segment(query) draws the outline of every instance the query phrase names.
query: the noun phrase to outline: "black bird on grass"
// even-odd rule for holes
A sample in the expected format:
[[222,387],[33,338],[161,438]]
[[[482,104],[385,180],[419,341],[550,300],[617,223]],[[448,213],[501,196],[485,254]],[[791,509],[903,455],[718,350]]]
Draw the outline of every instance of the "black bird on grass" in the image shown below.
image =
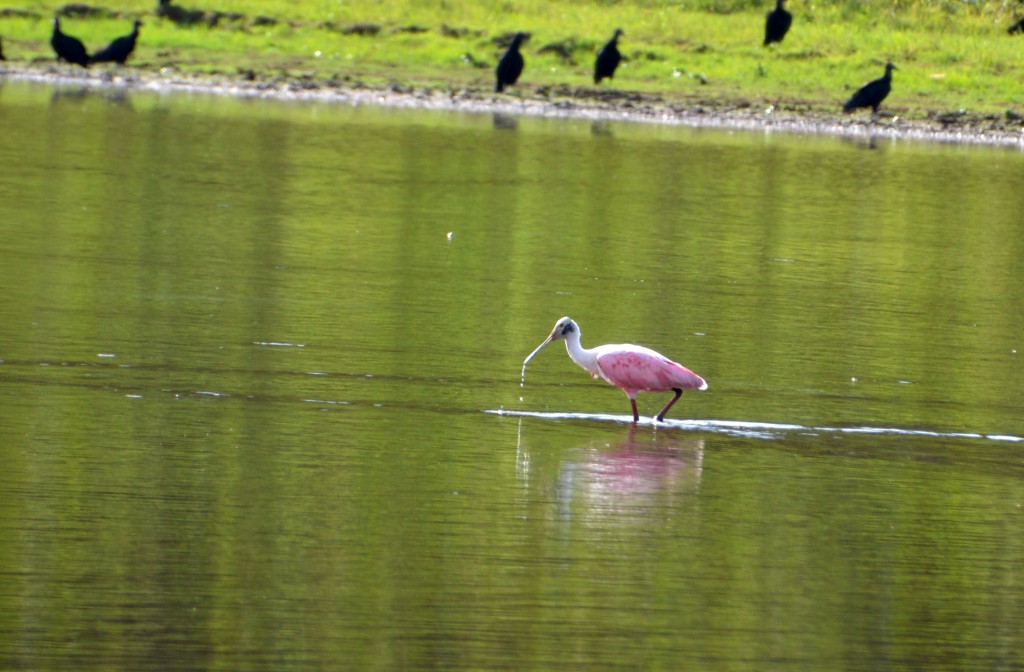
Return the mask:
[[848,114],[859,108],[872,107],[873,114],[877,114],[880,104],[888,95],[891,89],[891,72],[898,68],[890,62],[885,65],[885,74],[881,77],[870,82],[859,88],[843,106],[843,111]]
[[0,61],[2,61],[6,60],[6,58],[3,52],[2,43],[2,38],[0,38]]
[[1015,34],[1024,32],[1024,18],[1021,19],[1012,24],[1008,29],[1008,34]]
[[618,38],[625,33],[621,29],[617,28],[612,37],[603,47],[598,53],[595,62],[594,81],[595,85],[600,83],[603,78],[613,79],[616,70],[621,60],[621,55],[617,46]]
[[781,43],[791,27],[792,21],[792,14],[783,7],[784,0],[776,0],[776,7],[766,14],[765,35],[763,46],[767,46],[772,43]]
[[132,53],[134,51],[139,33],[139,27],[144,24],[137,18],[133,25],[133,31],[128,35],[116,38],[105,48],[95,53],[91,58],[91,62],[115,62],[123,65]]
[[158,6],[156,12],[156,16],[166,18],[179,25],[191,25],[206,22],[206,14],[204,11],[184,8],[171,4],[171,0],[158,0]]
[[524,60],[519,50],[520,45],[528,38],[528,34],[518,31],[514,36],[510,45],[500,59],[496,69],[496,92],[503,92],[506,86],[514,85],[522,73],[524,66]]
[[67,62],[76,64],[87,68],[89,61],[87,52],[85,47],[81,41],[74,37],[61,32],[59,19],[56,15],[53,20],[53,31],[50,43],[59,60],[63,60]]

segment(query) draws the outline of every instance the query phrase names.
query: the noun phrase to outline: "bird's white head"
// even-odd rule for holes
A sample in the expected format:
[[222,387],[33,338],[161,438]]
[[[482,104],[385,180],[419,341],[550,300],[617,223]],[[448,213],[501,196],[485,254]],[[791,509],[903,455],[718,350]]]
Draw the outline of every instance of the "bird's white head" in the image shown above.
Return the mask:
[[579,328],[575,321],[568,317],[562,317],[555,325],[549,337],[549,342],[555,340],[571,338],[573,334],[579,336]]
[[524,362],[524,366],[546,346],[553,341],[562,339],[569,340],[579,340],[580,334],[578,325],[569,317],[563,317],[557,322],[549,336],[528,356]]

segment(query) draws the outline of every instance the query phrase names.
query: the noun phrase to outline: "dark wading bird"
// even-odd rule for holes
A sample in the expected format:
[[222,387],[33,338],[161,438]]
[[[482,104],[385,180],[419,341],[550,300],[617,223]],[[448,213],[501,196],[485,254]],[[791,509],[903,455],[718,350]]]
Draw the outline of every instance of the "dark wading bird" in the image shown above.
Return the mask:
[[3,52],[2,43],[2,38],[0,38],[0,61],[2,61],[6,60],[5,56]]
[[596,378],[600,377],[622,390],[630,400],[634,423],[640,420],[635,398],[639,391],[674,391],[674,397],[667,403],[656,417],[656,421],[663,421],[666,414],[680,397],[684,390],[707,390],[707,385],[703,378],[683,366],[648,348],[632,344],[607,344],[588,349],[582,347],[579,327],[571,318],[563,317],[557,323],[548,338],[525,359],[523,366],[524,381],[526,365],[548,344],[556,340],[564,340],[570,358]]
[[772,43],[781,43],[791,27],[792,21],[792,14],[783,7],[784,0],[776,0],[776,7],[766,14],[765,35],[763,46],[767,46]]
[[510,45],[499,60],[496,70],[496,92],[503,92],[506,86],[514,85],[522,73],[524,66],[524,59],[519,50],[521,44],[529,37],[527,33],[517,32],[514,36]]
[[59,18],[55,16],[53,20],[53,31],[50,43],[59,60],[63,60],[67,62],[76,64],[87,68],[89,61],[86,49],[82,42],[76,38],[65,34],[61,32]]
[[139,33],[139,28],[142,24],[141,20],[135,19],[133,27],[133,31],[129,35],[116,38],[105,48],[94,54],[91,58],[91,62],[115,62],[123,65],[129,57],[134,51]]
[[600,83],[603,78],[613,79],[616,70],[621,60],[621,55],[618,49],[617,43],[620,36],[625,33],[620,29],[616,29],[612,37],[603,47],[598,53],[595,62],[594,81],[595,85]]
[[870,82],[859,88],[843,106],[843,112],[849,113],[859,108],[872,107],[873,114],[877,114],[880,105],[890,92],[891,88],[891,72],[898,68],[890,62],[885,65],[885,74],[881,77]]

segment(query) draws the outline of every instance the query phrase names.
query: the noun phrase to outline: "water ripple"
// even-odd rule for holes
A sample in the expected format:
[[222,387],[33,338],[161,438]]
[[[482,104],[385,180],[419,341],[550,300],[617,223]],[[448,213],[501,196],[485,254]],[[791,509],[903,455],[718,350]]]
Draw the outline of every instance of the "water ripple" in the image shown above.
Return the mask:
[[[1005,434],[989,434],[977,432],[948,432],[890,427],[853,426],[849,427],[814,426],[786,423],[774,423],[732,420],[708,419],[669,419],[657,424],[652,418],[642,418],[638,424],[709,432],[754,438],[777,439],[794,433],[811,434],[864,434],[962,439],[976,439],[1007,442],[1024,442],[1024,437]],[[485,413],[503,416],[567,420],[594,420],[632,424],[632,415],[593,414],[561,412],[518,411],[502,409],[486,409]]]

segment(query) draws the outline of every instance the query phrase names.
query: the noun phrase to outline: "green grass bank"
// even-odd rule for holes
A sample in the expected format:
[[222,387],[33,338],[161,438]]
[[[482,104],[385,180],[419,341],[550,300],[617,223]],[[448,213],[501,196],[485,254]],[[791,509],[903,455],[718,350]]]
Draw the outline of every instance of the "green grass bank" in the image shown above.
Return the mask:
[[[493,68],[508,34],[519,29],[532,34],[524,49],[526,68],[514,95],[533,95],[557,89],[565,95],[602,98],[604,88],[671,101],[728,105],[773,105],[812,112],[835,111],[855,88],[880,75],[887,59],[897,64],[892,93],[882,109],[909,119],[966,113],[1015,120],[1024,102],[1024,35],[1009,35],[1006,28],[1024,13],[1024,3],[1012,2],[854,0],[847,2],[792,0],[793,28],[781,46],[761,47],[768,1],[734,0],[695,0],[691,2],[530,0],[399,0],[352,2],[336,0],[180,0],[180,7],[191,12],[189,21],[179,22],[156,16],[156,0],[69,6],[30,0],[0,2],[0,35],[10,64],[54,61],[48,42],[52,15],[64,8],[63,30],[83,40],[91,53],[130,29],[130,19],[139,16],[144,22],[138,49],[128,67],[256,78],[282,76],[367,85],[389,84],[489,91],[493,86]],[[594,87],[591,77],[594,54],[618,26],[626,32],[619,45],[626,59],[610,86]]]

